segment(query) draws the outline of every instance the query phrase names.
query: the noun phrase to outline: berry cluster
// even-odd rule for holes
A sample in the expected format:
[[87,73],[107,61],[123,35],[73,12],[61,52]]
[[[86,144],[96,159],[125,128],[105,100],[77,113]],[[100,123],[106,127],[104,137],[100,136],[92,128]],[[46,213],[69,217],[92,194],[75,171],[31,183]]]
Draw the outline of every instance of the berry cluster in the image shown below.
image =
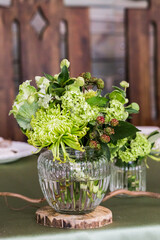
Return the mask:
[[96,123],[89,135],[90,143],[89,141],[89,146],[92,148],[96,149],[100,149],[101,147],[101,143],[109,143],[111,140],[111,135],[115,134],[115,131],[113,127],[116,127],[119,123],[120,122],[116,119],[112,119],[109,124],[105,124],[105,120],[104,116],[98,116],[96,120]]
[[92,73],[86,72],[83,73],[79,75],[84,78],[85,82],[85,86],[83,86],[87,88],[90,87],[97,86],[98,89],[103,89],[104,87],[104,81],[100,78],[92,77],[91,74]]

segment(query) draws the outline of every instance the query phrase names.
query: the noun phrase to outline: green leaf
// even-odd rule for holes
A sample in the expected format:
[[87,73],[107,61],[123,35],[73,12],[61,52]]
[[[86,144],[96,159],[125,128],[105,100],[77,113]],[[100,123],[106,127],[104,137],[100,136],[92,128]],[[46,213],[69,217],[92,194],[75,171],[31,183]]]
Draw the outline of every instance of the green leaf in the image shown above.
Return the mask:
[[125,108],[126,111],[130,114],[135,114],[139,112],[139,111],[136,110],[132,108]]
[[104,97],[100,97],[96,96],[97,97],[93,97],[86,100],[86,102],[92,106],[94,106],[105,107],[108,101],[109,100]]
[[115,90],[109,94],[109,96],[110,100],[114,100],[113,99],[117,100],[123,104],[125,104],[125,99],[123,95],[117,90]]
[[31,104],[29,104],[26,100],[23,105],[20,108],[17,115],[16,114],[16,119],[20,127],[25,130],[31,128],[30,124],[32,116],[34,115],[34,117],[38,108],[38,103],[34,102]]
[[44,75],[47,79],[51,81],[55,80],[55,79],[52,75],[44,73]]
[[116,140],[121,139],[131,136],[133,136],[137,133],[135,132],[141,131],[135,127],[135,126],[128,122],[120,121],[119,120],[119,125],[115,127],[114,126],[115,134],[110,136],[113,141],[118,141]]
[[66,81],[65,84],[66,85],[70,85],[74,83],[76,81],[74,79],[70,79]]
[[110,150],[107,144],[108,143],[101,143],[101,147],[103,152],[106,157],[107,157],[108,161],[110,161],[111,153],[110,155]]
[[65,89],[63,88],[55,88],[57,89],[53,89],[53,93],[56,93],[56,95],[61,96],[65,91]]
[[64,86],[65,82],[69,79],[69,75],[68,68],[65,66],[63,66],[63,67],[60,74],[59,73],[58,79],[58,83],[62,86]]
[[[160,132],[156,131],[154,131],[151,136],[151,133],[149,137],[148,136],[148,141],[151,143],[155,143],[155,142],[159,137],[160,139]],[[154,133],[154,134],[153,135],[153,133]]]
[[126,96],[126,92],[120,88],[116,86],[111,87],[118,91],[122,94],[125,99]]

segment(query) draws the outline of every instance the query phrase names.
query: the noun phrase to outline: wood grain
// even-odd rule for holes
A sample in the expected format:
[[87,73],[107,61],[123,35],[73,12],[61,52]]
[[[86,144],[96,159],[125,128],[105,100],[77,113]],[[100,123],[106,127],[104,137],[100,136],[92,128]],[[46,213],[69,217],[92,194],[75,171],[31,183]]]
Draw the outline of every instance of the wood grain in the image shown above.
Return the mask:
[[[159,62],[160,56],[160,36],[159,25],[160,19],[159,15],[160,9],[160,0],[152,0],[150,6],[147,10],[126,10],[126,17],[127,27],[126,31],[127,35],[127,63],[128,67],[127,71],[128,79],[127,79],[130,83],[130,100],[139,103],[140,107],[140,114],[133,116],[132,122],[136,125],[160,125],[160,60]],[[155,86],[156,90],[155,94],[156,98],[158,115],[156,119],[153,118],[151,112],[151,81],[150,50],[150,40],[149,25],[154,22],[154,23],[158,29],[154,38],[158,39],[157,43],[156,56],[156,60],[155,73],[156,77],[155,82],[156,82]]]
[[[2,113],[0,119],[0,136],[10,139],[17,140],[25,140],[16,122],[13,118],[13,116],[9,117],[8,115],[14,100],[16,94],[15,89],[15,84],[13,80],[14,76],[13,69],[13,57],[12,52],[13,48],[12,44],[12,24],[16,19],[20,25],[20,57],[21,75],[22,77],[21,82],[32,79],[35,86],[34,77],[38,75],[42,75],[45,72],[51,74],[59,73],[60,51],[60,21],[64,19],[67,21],[68,27],[68,39],[69,43],[68,49],[69,57],[71,61],[71,73],[77,75],[81,72],[86,71],[90,71],[89,36],[89,29],[88,8],[72,9],[64,7],[62,0],[32,0],[28,1],[20,0],[13,0],[12,5],[8,8],[0,8],[0,52],[1,50],[0,59],[0,112]],[[31,20],[39,9],[47,20],[48,26],[41,37],[38,35],[31,25]]]
[[86,229],[99,228],[107,225],[111,223],[112,223],[112,212],[108,209],[104,207],[100,206],[99,206],[92,212],[87,214],[79,215],[71,215],[61,214],[54,211],[51,207],[47,206],[41,208],[36,211],[37,223],[38,223],[45,226],[60,228],[79,229]]

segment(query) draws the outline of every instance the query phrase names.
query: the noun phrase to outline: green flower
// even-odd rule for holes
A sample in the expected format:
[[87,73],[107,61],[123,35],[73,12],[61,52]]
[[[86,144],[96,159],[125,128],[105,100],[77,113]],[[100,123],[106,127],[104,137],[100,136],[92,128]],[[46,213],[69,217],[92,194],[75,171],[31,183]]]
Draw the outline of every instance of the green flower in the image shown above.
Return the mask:
[[38,93],[39,91],[39,96],[42,96],[47,93],[47,92],[50,82],[47,78],[38,76],[36,76],[35,79],[37,86],[39,89]]
[[72,120],[67,114],[64,115],[61,113],[60,106],[56,107],[58,108],[53,108],[45,110],[46,109],[39,109],[36,114],[36,117],[32,116],[31,124],[32,130],[27,130],[26,134],[28,138],[28,142],[32,145],[41,149],[44,147],[49,147],[52,151],[54,158],[54,160],[58,160],[61,161],[60,156],[60,149],[61,147],[64,157],[64,161],[65,161],[70,158],[69,157],[66,152],[65,146],[67,145],[68,146],[74,149],[81,151],[83,151],[83,147],[79,144],[79,139],[86,135],[88,128],[84,126],[75,125],[75,124]]
[[30,103],[30,104],[37,101],[37,92],[36,88],[30,85],[31,80],[28,80],[26,81],[19,86],[19,93],[16,98],[12,107],[12,111],[11,109],[10,114],[13,113],[14,117],[16,117],[18,113],[21,106],[26,102]]
[[118,152],[118,156],[122,161],[127,163],[131,161],[136,161],[139,157],[142,158],[148,156],[151,151],[151,144],[143,134],[138,132],[136,135],[136,138],[131,140],[130,138],[129,138],[127,143],[123,146],[125,146],[125,150],[119,150]]
[[129,162],[138,160],[137,159],[137,157],[133,154],[131,152],[129,148],[128,148],[124,151],[120,150],[118,153],[119,158],[124,162],[128,163]]
[[91,89],[87,91],[85,90],[84,94],[85,100],[86,100],[93,97],[97,96],[97,91],[95,91]]
[[144,157],[148,155],[151,151],[151,144],[143,134],[138,132],[136,135],[136,138],[132,140],[131,141],[131,145],[130,143],[131,149],[132,154],[136,157]]
[[127,143],[128,139],[126,138],[122,139],[119,139],[114,145],[112,142],[108,143],[108,146],[110,150],[111,156],[111,160],[112,160],[117,157],[118,153],[119,150]]
[[66,93],[61,97],[62,103],[61,107],[62,105],[63,112],[67,112],[71,117],[73,121],[73,122],[78,123],[81,125],[86,124],[90,121],[94,120],[96,119],[98,115],[99,109],[95,107],[91,107],[85,100],[83,93],[78,90],[76,91],[66,91]]
[[128,117],[128,112],[126,112],[123,104],[117,100],[111,100],[110,102],[110,106],[104,110],[104,109],[102,110],[106,113],[105,118],[106,123],[108,123],[113,119],[121,120],[123,121],[127,119]]

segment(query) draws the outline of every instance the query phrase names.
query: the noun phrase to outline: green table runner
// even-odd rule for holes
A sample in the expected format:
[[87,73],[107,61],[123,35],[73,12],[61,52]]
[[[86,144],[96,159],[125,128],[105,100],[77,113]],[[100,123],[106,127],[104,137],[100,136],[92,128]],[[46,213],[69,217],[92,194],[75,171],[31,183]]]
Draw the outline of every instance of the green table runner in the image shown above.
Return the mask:
[[[127,240],[134,239],[139,240],[160,239],[160,200],[147,198],[113,198],[102,204],[112,210],[113,214],[113,224],[107,226],[99,229],[91,230],[67,230],[50,228],[38,225],[35,220],[35,215],[36,207],[30,207],[21,211],[14,211],[9,209],[6,205],[4,200],[1,196],[0,201],[0,239],[16,239],[51,240],[91,240],[107,240]],[[42,196],[38,181],[37,168],[37,156],[30,156],[13,163],[0,165],[0,191],[5,191],[19,193],[32,198],[41,198]],[[147,175],[147,183],[148,187],[147,190],[152,191],[160,192],[160,163],[149,161],[150,168]],[[13,207],[20,207],[25,205],[26,203],[21,200],[12,198],[8,198],[9,204]]]

